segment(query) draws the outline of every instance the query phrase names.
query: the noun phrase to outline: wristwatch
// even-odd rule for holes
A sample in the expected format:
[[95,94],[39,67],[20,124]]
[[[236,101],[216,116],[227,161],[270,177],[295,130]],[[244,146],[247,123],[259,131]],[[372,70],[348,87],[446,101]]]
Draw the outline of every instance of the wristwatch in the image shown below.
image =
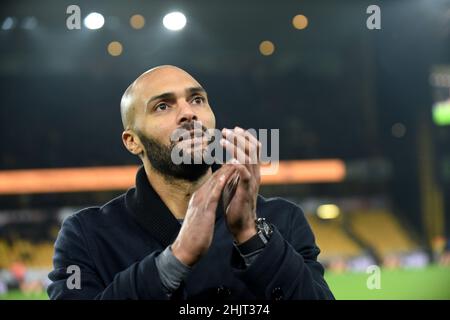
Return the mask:
[[238,250],[241,254],[246,255],[256,251],[260,249],[264,248],[270,239],[273,233],[273,229],[271,225],[263,218],[256,218],[255,222],[257,234],[252,237],[243,243],[237,245]]

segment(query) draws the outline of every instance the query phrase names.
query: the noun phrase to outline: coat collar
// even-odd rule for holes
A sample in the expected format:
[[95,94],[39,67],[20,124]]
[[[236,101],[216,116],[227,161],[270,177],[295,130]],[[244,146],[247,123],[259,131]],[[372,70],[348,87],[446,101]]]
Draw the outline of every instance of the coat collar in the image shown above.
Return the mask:
[[[173,243],[181,227],[180,223],[170,211],[150,184],[143,166],[138,169],[136,177],[136,186],[128,190],[125,196],[126,207],[128,211],[147,232],[148,232],[165,247]],[[223,209],[221,201],[216,211],[216,223],[223,215]],[[217,170],[219,166],[213,166],[213,171]]]

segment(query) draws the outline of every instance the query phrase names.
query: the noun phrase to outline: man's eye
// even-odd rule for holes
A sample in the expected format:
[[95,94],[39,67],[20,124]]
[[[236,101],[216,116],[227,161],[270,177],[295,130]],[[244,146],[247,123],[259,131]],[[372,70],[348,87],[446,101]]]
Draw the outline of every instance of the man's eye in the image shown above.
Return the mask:
[[159,104],[155,107],[155,111],[161,110],[162,111],[167,110],[169,106],[165,103],[161,103]]
[[192,99],[192,103],[199,104],[203,103],[205,102],[205,98],[201,96],[196,96]]

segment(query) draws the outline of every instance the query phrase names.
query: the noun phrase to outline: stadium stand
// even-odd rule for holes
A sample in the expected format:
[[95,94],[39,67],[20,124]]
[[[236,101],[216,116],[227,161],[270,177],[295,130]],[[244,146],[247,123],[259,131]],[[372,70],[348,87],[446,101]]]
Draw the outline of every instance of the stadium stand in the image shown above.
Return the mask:
[[390,255],[410,252],[418,248],[417,244],[412,239],[405,228],[402,226],[392,214],[385,210],[368,210],[370,211],[358,212],[353,212],[349,213],[349,224],[354,234],[374,249],[382,257],[386,257]]
[[10,267],[17,262],[23,263],[26,267],[37,268],[51,268],[52,264],[53,249],[53,243],[47,242],[37,243],[32,243],[28,241],[20,239],[13,242],[11,244],[4,240],[0,240],[0,269],[5,268],[5,269]]
[[321,250],[320,259],[324,261],[332,260],[337,258],[342,259],[358,256],[362,254],[362,248],[347,235],[342,227],[342,219],[323,220],[312,214],[306,216],[316,237],[316,241]]

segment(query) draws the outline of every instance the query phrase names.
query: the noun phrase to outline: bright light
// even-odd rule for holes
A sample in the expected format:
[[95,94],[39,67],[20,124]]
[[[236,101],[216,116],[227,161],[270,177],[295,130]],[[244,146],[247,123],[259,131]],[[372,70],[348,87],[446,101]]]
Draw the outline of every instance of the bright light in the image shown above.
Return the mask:
[[338,206],[333,204],[323,204],[325,205],[320,205],[317,209],[317,214],[319,218],[324,219],[334,219],[338,217],[340,213],[340,210]]
[[145,19],[142,15],[138,14],[134,14],[130,19],[130,25],[135,29],[141,29],[144,27],[145,23]]
[[273,54],[275,50],[275,48],[274,44],[270,41],[266,40],[267,41],[262,41],[259,46],[260,53],[265,56],[268,56]]
[[295,28],[301,30],[306,28],[308,25],[308,20],[306,16],[302,15],[297,15],[292,19],[292,23],[294,27]]
[[92,29],[97,29],[101,28],[104,24],[104,20],[105,22],[103,15],[99,14],[100,13],[93,12],[86,16],[84,20],[84,24],[87,28]]
[[440,126],[450,125],[450,99],[448,100],[437,103],[433,106],[432,113],[434,123]]
[[163,19],[163,25],[168,29],[173,31],[177,31],[182,29],[185,27],[186,23],[186,18],[184,14],[180,12],[174,12],[167,14]]
[[8,30],[13,29],[16,23],[14,18],[12,17],[7,17],[2,24],[2,30]]
[[109,54],[113,56],[117,56],[121,55],[122,51],[123,51],[123,47],[121,43],[117,41],[110,42],[107,48]]

